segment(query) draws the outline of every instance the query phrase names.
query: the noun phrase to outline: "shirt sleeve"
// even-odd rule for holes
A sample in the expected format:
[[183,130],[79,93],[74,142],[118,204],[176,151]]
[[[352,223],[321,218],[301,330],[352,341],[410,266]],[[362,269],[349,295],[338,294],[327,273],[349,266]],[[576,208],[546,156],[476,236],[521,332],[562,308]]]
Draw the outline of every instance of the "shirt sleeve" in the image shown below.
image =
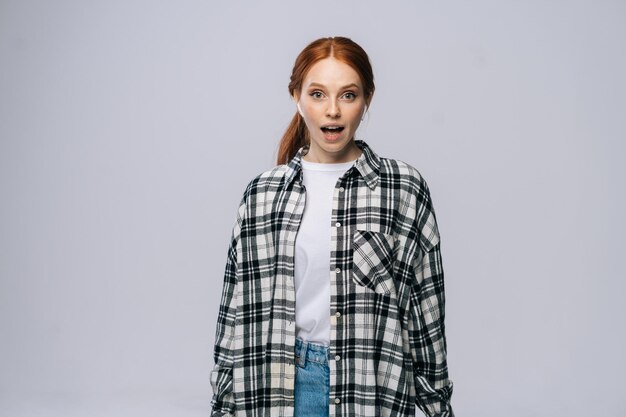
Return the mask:
[[214,351],[214,366],[212,370],[210,379],[213,395],[211,402],[211,416],[234,416],[235,405],[232,390],[233,385],[234,343],[237,303],[238,250],[240,252],[240,236],[246,205],[247,189],[239,204],[236,222],[232,229],[223,280],[223,286],[216,328]]
[[447,350],[444,319],[445,313],[444,274],[440,246],[440,237],[434,210],[427,184],[422,179],[422,186],[419,194],[416,221],[418,243],[413,263],[414,278],[411,289],[410,306],[410,317],[408,329],[416,391],[416,404],[427,417],[455,417],[450,402],[454,383],[448,378],[447,359]]

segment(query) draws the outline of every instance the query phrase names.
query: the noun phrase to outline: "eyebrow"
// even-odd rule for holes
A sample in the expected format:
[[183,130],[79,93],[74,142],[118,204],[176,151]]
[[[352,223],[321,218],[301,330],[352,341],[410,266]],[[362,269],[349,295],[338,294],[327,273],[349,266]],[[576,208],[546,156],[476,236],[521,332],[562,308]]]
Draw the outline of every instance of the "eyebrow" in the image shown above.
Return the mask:
[[[357,84],[353,83],[349,84],[340,88],[341,89],[346,89],[352,87],[359,89],[359,87]],[[325,88],[325,86],[321,84],[314,82],[313,82],[309,84],[309,87],[318,87]]]

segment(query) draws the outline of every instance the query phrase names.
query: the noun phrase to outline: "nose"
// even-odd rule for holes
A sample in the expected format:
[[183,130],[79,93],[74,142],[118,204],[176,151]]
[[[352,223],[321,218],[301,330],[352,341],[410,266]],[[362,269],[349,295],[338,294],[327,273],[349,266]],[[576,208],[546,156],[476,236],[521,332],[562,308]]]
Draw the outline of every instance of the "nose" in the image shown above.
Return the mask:
[[340,108],[338,104],[335,100],[329,100],[329,105],[327,109],[327,114],[329,117],[336,118],[340,116],[341,115],[340,110]]

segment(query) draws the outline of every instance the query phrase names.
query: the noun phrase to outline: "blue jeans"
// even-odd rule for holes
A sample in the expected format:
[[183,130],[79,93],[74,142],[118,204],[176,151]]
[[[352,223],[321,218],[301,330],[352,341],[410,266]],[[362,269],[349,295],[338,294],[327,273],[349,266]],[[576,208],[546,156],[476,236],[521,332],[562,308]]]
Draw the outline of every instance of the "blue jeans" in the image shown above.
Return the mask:
[[304,341],[297,336],[295,350],[296,357],[295,382],[295,417],[328,417],[329,411],[330,373],[329,366],[329,348],[321,344]]

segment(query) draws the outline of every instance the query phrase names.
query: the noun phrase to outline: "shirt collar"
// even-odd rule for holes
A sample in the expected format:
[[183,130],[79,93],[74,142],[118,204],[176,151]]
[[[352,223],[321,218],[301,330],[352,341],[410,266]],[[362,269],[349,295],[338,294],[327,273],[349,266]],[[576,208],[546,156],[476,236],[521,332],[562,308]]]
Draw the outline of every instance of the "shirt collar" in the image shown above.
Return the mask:
[[[378,183],[380,168],[380,158],[364,140],[355,139],[355,144],[362,150],[362,154],[359,156],[354,165],[370,189],[374,189]],[[308,151],[309,145],[302,145],[287,165],[287,170],[285,176],[286,180],[284,185],[288,186],[296,177],[301,184],[302,180],[302,158]]]

